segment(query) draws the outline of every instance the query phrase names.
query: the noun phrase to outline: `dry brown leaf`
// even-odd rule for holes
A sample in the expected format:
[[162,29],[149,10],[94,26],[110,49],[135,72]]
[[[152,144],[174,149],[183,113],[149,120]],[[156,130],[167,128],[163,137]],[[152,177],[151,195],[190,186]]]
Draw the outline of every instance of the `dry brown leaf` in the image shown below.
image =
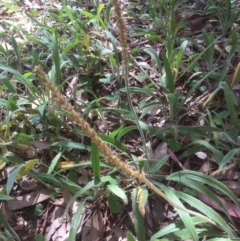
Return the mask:
[[[53,212],[51,219],[51,224],[47,230],[45,237],[45,241],[53,241],[51,240],[58,241],[62,240],[63,237],[67,232],[66,228],[67,229],[69,229],[69,226],[68,228],[65,226],[67,226],[65,222],[63,222],[65,220],[62,218],[64,214],[65,208],[60,206],[56,206]],[[62,234],[61,230],[60,229],[61,235],[56,237],[57,234],[58,236],[58,231],[62,225],[64,226],[65,231],[65,234]],[[53,240],[53,238],[54,234],[55,236]],[[64,223],[64,225],[63,224]]]
[[13,217],[13,213],[6,203],[5,202],[1,202],[0,205],[0,209],[4,215],[7,220],[9,220]]
[[155,149],[153,152],[153,158],[156,159],[160,159],[166,156],[167,155],[168,155],[167,143],[163,142],[161,142]]
[[10,200],[6,201],[10,210],[16,210],[31,206],[41,202],[48,199],[50,196],[52,192],[53,191],[46,189],[48,188],[42,188],[42,189],[35,191],[34,191],[29,194],[28,194],[21,196],[16,197],[14,200]]
[[[50,222],[51,223],[45,234],[45,241],[68,241],[69,233],[73,215],[76,211],[79,203],[76,200],[73,205],[73,207],[64,217],[65,207],[60,206],[56,206],[53,212]],[[79,223],[77,233],[80,233],[82,229],[84,219],[87,214],[85,211],[87,209],[85,208],[88,203],[85,203],[85,206],[82,212],[81,219]],[[65,197],[63,201],[68,202],[69,199],[70,201],[71,195],[65,193]],[[63,199],[59,199],[59,200],[58,204],[62,204]],[[74,213],[71,212],[74,211]]]
[[42,150],[49,149],[51,145],[51,143],[46,141],[35,140],[34,143],[35,145],[38,150]]
[[111,231],[112,234],[105,238],[106,241],[126,241],[127,239],[126,240],[127,234],[127,230],[122,230],[119,226],[115,225],[112,229],[112,233]]
[[199,172],[207,174],[211,171],[212,171],[212,165],[210,161],[209,160],[205,160],[203,164],[199,170]]
[[89,218],[84,226],[82,234],[82,240],[87,241],[99,240],[103,240],[104,235],[104,231],[103,218],[101,212],[98,210]]
[[235,181],[222,181],[222,183],[226,185],[234,194],[240,194],[240,183]]

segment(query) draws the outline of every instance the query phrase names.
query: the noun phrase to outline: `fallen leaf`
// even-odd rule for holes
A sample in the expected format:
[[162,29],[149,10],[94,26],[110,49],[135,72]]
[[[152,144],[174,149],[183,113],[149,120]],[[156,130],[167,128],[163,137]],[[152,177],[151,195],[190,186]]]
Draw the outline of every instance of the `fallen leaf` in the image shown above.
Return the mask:
[[82,240],[87,241],[99,240],[103,240],[104,235],[104,231],[103,220],[101,212],[98,210],[96,211],[95,211],[93,215],[89,218],[84,226],[82,234]]
[[48,199],[52,193],[52,191],[46,188],[42,188],[42,189],[35,191],[34,191],[29,194],[28,194],[21,196],[15,197],[15,199],[6,201],[10,210],[16,210],[31,206],[41,202]]

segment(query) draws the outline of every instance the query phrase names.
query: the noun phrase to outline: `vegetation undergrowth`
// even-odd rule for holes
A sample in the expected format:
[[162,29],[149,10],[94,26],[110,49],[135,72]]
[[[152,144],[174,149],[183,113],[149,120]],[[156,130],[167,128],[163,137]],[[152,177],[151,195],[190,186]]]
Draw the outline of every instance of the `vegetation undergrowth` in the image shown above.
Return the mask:
[[[117,232],[116,228],[120,223],[126,231],[116,238],[125,238],[129,240],[235,240],[240,236],[238,231],[240,213],[237,188],[237,173],[239,166],[239,92],[240,71],[239,56],[239,6],[237,2],[228,0],[223,3],[219,1],[176,1],[150,0],[144,3],[113,1],[64,2],[63,6],[44,8],[39,1],[39,12],[28,3],[30,11],[26,11],[26,15],[31,24],[25,28],[12,21],[13,15],[2,21],[5,30],[0,33],[3,41],[0,47],[1,111],[0,142],[1,200],[0,219],[2,226],[1,240],[24,240],[24,234],[17,229],[16,221],[19,216],[17,210],[21,210],[23,218],[41,223],[40,227],[32,225],[33,231],[28,240],[54,240],[61,232],[70,240],[88,240],[90,232],[91,239],[106,239]],[[9,14],[21,12],[21,6],[9,5],[9,0],[5,0],[0,5]],[[87,231],[88,224],[83,222],[84,218],[103,226],[90,226],[92,231]],[[58,203],[62,197],[64,208],[59,211]],[[61,213],[59,220],[54,216],[57,211]],[[127,219],[121,215],[132,213]],[[62,219],[67,220],[63,225]]]

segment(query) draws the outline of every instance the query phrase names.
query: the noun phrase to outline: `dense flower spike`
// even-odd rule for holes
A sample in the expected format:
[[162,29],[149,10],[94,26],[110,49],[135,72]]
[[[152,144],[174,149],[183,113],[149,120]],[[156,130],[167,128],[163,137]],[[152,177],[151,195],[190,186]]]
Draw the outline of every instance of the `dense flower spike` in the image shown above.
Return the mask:
[[49,81],[46,77],[46,75],[40,66],[36,66],[34,70],[37,74],[44,85],[51,91],[52,97],[56,102],[60,108],[68,113],[68,118],[73,122],[81,126],[82,130],[91,140],[97,147],[100,152],[104,155],[106,162],[122,170],[124,174],[133,178],[137,180],[141,183],[144,183],[153,191],[168,202],[172,206],[180,210],[196,216],[200,217],[206,221],[218,227],[218,225],[214,222],[203,215],[199,213],[189,210],[176,204],[170,199],[160,190],[149,181],[143,174],[139,172],[134,170],[125,163],[120,160],[112,151],[107,145],[97,134],[94,129],[92,129],[86,121],[74,110],[72,106],[64,97],[58,90],[56,86]]

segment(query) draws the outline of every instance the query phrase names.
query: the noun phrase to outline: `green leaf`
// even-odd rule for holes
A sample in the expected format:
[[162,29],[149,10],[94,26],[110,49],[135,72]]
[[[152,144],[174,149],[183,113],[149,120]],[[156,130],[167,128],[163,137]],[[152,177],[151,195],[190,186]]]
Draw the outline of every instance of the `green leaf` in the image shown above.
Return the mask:
[[[150,241],[154,241],[158,238],[160,237],[164,237],[168,236],[168,235],[173,233],[174,234],[179,231],[184,230],[184,226],[182,221],[178,221],[178,222],[173,223],[165,227],[160,230],[155,234],[151,237]],[[197,225],[203,223],[203,220],[201,218],[197,217],[191,217],[191,219],[194,225]],[[189,232],[188,234],[188,238],[190,238]],[[187,229],[186,231],[188,232]],[[171,238],[170,240],[172,240]]]
[[[22,81],[20,82],[25,85],[30,92],[34,97],[35,99],[39,98],[38,93],[39,95],[39,92],[36,86],[33,85],[30,80],[26,78],[21,74],[17,71],[11,68],[10,67],[0,63],[0,69],[2,69],[4,71],[11,73],[11,74],[16,76],[18,80],[18,81]],[[16,91],[12,92],[15,93],[16,93]],[[13,91],[12,89],[11,91]]]
[[[210,186],[211,186],[219,191],[225,195],[229,198],[239,207],[240,207],[239,201],[238,200],[231,190],[222,183],[219,181],[211,177],[198,172],[186,170],[178,172],[176,172],[167,177],[167,180],[170,180],[178,182],[190,187],[194,187],[196,190],[196,188],[198,184],[200,188],[199,190],[202,194],[201,190],[206,190],[207,187],[202,184],[206,184]],[[209,191],[205,194],[212,199],[221,206],[222,206],[227,215],[229,215],[228,214],[225,208],[221,203],[214,198],[214,195],[216,198],[216,196],[213,192],[208,189]]]
[[131,157],[131,154],[128,148],[123,144],[119,141],[114,138],[111,137],[103,134],[99,134],[99,135],[103,141],[104,141],[120,150],[128,154],[129,157]]
[[41,234],[37,234],[35,238],[36,240],[37,241],[45,241],[45,239],[43,235]]
[[223,82],[225,83],[222,83],[223,88],[224,92],[224,95],[227,106],[227,108],[230,114],[231,122],[231,123],[233,126],[234,140],[236,141],[238,137],[239,132],[238,129],[238,115],[235,106],[239,105],[238,104],[238,99],[237,101],[236,97],[230,89],[227,83]]
[[132,234],[132,232],[131,234],[128,230],[127,235],[127,241],[136,241],[136,240]]
[[20,240],[17,234],[14,230],[9,224],[1,210],[0,211],[0,222],[9,233],[18,241],[20,241]]
[[115,195],[111,193],[108,196],[108,202],[110,210],[111,213],[115,213],[117,214],[121,212],[123,210],[124,206],[118,202],[118,197]]
[[184,41],[183,42],[179,48],[179,50],[177,54],[175,65],[176,68],[179,72],[180,65],[182,61],[183,56],[185,52],[186,46],[187,48],[188,41],[186,40]]
[[6,189],[6,194],[9,195],[16,179],[17,179],[17,176],[18,174],[24,166],[23,164],[19,166],[14,169],[10,174],[7,180]]
[[208,149],[217,157],[219,162],[223,159],[223,155],[222,152],[221,152],[214,147],[209,143],[206,141],[200,140],[196,140],[191,143],[193,144],[199,144],[204,146]]
[[145,229],[144,220],[138,208],[137,201],[137,189],[135,188],[132,192],[131,198],[132,200],[132,206],[134,217],[134,226],[138,241],[146,241],[146,234]]
[[111,184],[107,186],[108,191],[109,190],[117,196],[123,200],[124,204],[127,204],[128,203],[128,199],[125,193],[118,185],[114,184]]
[[158,160],[152,160],[150,161],[154,163],[150,166],[148,173],[150,174],[153,174],[157,173],[162,166],[167,163],[168,159],[169,159],[169,155],[167,155]]
[[215,211],[212,208],[205,204],[197,198],[183,192],[175,191],[173,192],[181,199],[182,199],[190,205],[206,215],[208,217],[218,224],[229,236],[234,236],[234,235],[231,229],[227,224],[225,220]]
[[238,149],[233,149],[229,151],[223,158],[220,162],[219,167],[218,171],[219,170],[223,170],[221,169],[228,163],[232,162],[235,155],[238,151]]
[[81,217],[83,212],[82,211],[84,207],[85,201],[84,199],[83,201],[81,201],[76,212],[73,217],[73,220],[70,227],[69,237],[68,240],[72,240],[72,241],[76,240],[76,235],[79,228],[79,225],[81,221]]
[[58,141],[60,142],[56,142],[51,145],[51,146],[55,147],[53,146],[58,146],[62,147],[71,148],[83,150],[91,151],[91,148],[88,146],[81,143],[74,142],[68,141]]
[[147,53],[148,53],[157,65],[158,69],[158,71],[161,75],[162,73],[162,66],[158,55],[154,49],[150,48],[144,48],[146,49],[142,49]]
[[164,52],[163,51],[162,56],[164,64],[164,66],[166,74],[168,88],[170,92],[170,93],[174,94],[174,86],[175,82],[174,77],[172,73],[172,72],[169,61],[168,60]]
[[57,79],[52,79],[53,83],[56,83],[57,86],[61,84],[61,75],[60,60],[60,56],[58,48],[58,33],[56,28],[54,31],[54,33],[52,37],[52,51],[54,66],[56,76],[54,77]]
[[14,93],[15,95],[17,93],[11,82],[6,78],[1,78],[1,81],[5,84],[8,89],[10,93]]
[[43,212],[43,205],[40,203],[36,205],[34,209],[34,214],[37,216],[41,216]]
[[0,195],[0,200],[2,201],[7,200],[5,201],[10,200],[11,200],[15,199],[7,195],[1,194]]
[[[180,210],[176,209],[176,210],[178,213],[188,232],[192,240],[196,241],[200,240],[199,239],[196,229],[192,220],[189,214]],[[166,186],[161,185],[161,191],[162,189],[165,193],[173,202],[182,207],[184,207],[182,203],[179,199],[174,193],[171,189],[164,187]]]
[[173,93],[171,93],[167,94],[167,96],[169,105],[170,117],[170,121],[171,123],[175,123],[177,113],[178,99]]
[[47,174],[51,174],[56,166],[59,160],[63,153],[61,152],[59,152],[54,158],[51,162],[50,166],[49,166]]
[[99,152],[95,144],[92,141],[91,150],[91,160],[93,173],[95,178],[100,178],[100,157]]

